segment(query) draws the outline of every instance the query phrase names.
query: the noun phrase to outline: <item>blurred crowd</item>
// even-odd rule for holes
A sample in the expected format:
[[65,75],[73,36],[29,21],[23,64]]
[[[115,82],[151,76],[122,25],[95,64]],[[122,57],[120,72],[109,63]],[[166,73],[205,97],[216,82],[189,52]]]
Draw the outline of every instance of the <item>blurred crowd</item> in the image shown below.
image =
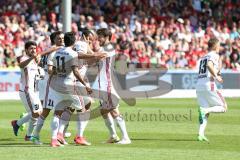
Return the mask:
[[[166,67],[170,69],[196,69],[199,57],[203,56],[207,51],[207,43],[210,37],[218,37],[221,43],[221,56],[223,64],[223,68],[227,69],[240,70],[240,0],[72,0],[72,30],[80,35],[82,29],[86,28],[93,29],[107,27],[113,32],[112,42],[115,46],[118,54],[118,60],[123,61],[141,68],[156,67]],[[0,67],[5,68],[17,67],[17,63],[15,57],[22,54],[24,49],[24,42],[30,39],[36,41],[39,45],[38,49],[43,50],[49,47],[50,43],[49,38],[50,33],[57,30],[62,30],[62,19],[61,15],[62,11],[61,0],[5,0],[0,2]]]

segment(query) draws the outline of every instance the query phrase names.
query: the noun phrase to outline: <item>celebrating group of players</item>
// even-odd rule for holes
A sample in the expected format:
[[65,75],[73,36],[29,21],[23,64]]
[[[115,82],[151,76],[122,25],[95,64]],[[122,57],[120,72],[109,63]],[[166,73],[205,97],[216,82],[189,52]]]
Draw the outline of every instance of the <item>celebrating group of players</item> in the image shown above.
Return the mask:
[[[54,115],[51,124],[52,135],[51,136],[51,147],[58,147],[68,144],[65,139],[65,134],[72,114],[76,111],[77,134],[73,141],[79,145],[92,145],[84,138],[83,134],[91,115],[90,110],[93,97],[99,99],[100,105],[100,112],[110,133],[110,138],[106,141],[107,143],[130,144],[131,142],[127,132],[125,122],[118,109],[119,103],[116,99],[117,95],[112,83],[112,67],[113,67],[115,51],[110,42],[111,36],[111,32],[107,29],[103,28],[96,31],[85,29],[82,33],[81,37],[78,41],[75,34],[71,32],[64,33],[60,31],[53,32],[50,36],[52,48],[37,54],[37,44],[33,41],[29,41],[25,43],[25,50],[26,54],[17,58],[21,71],[21,77],[19,95],[28,113],[18,120],[14,120],[11,122],[15,136],[18,136],[18,131],[23,124],[29,123],[25,140],[30,141],[37,145],[41,145],[40,136],[39,136],[45,120],[51,110],[54,110]],[[98,68],[98,74],[96,80],[97,88],[92,89],[90,85],[86,74],[88,66],[95,64]],[[115,130],[114,120],[120,128],[122,135],[121,141]]]
[[[54,115],[51,124],[52,135],[51,136],[51,147],[58,147],[68,144],[65,139],[66,132],[72,114],[76,111],[77,133],[74,142],[79,145],[92,145],[84,138],[83,134],[90,118],[90,107],[94,98],[99,99],[100,105],[100,112],[110,133],[110,138],[106,141],[107,143],[130,144],[131,142],[127,132],[125,122],[118,109],[119,103],[115,89],[113,85],[112,78],[115,50],[110,42],[112,34],[108,29],[103,28],[96,31],[85,29],[82,33],[81,37],[78,41],[75,34],[71,32],[64,33],[60,31],[53,32],[50,36],[52,48],[37,54],[37,44],[33,41],[29,41],[25,43],[25,50],[26,54],[17,58],[21,71],[21,77],[19,95],[28,113],[18,120],[14,120],[11,122],[15,136],[18,136],[18,131],[24,123],[29,123],[25,141],[31,141],[37,145],[41,145],[40,136],[39,136],[45,120],[49,114],[51,110],[54,110]],[[200,123],[198,141],[209,141],[205,135],[205,129],[207,125],[207,121],[210,113],[221,113],[227,111],[227,104],[217,88],[216,82],[223,83],[220,73],[221,65],[221,60],[219,54],[220,44],[217,38],[211,38],[208,43],[209,53],[200,59],[198,78],[196,89],[197,98],[199,103],[199,121]],[[99,87],[92,89],[88,81],[87,74],[87,70],[89,65],[94,65],[98,67],[98,74],[95,82]],[[115,130],[114,120],[120,128],[122,135],[121,141]]]

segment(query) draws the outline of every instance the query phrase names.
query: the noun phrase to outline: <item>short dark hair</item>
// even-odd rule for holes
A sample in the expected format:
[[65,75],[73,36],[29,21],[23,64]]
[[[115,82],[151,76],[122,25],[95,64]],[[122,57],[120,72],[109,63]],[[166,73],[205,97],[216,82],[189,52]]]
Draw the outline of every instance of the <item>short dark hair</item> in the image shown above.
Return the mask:
[[219,40],[216,38],[211,38],[208,42],[208,49],[211,50],[215,48],[213,47],[215,47],[218,42],[219,44]]
[[93,35],[94,35],[94,31],[89,29],[83,29],[82,34],[83,36],[88,37],[92,34]]
[[108,37],[110,41],[111,39],[112,35],[111,31],[106,28],[102,28],[97,30],[97,35],[99,36]]
[[51,43],[53,46],[55,43],[55,38],[59,35],[64,33],[61,31],[56,31],[52,33],[51,33],[50,37]]
[[27,49],[31,46],[33,46],[31,45],[37,46],[37,43],[33,41],[27,41],[25,44],[25,49]]
[[75,33],[73,32],[66,32],[64,35],[64,42],[66,47],[70,46],[74,44],[76,40]]

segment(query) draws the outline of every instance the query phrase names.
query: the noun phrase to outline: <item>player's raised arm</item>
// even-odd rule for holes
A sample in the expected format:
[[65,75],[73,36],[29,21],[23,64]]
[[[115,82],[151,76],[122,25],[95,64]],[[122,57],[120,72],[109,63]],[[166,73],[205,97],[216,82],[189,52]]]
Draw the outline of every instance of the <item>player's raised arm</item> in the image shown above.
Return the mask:
[[54,46],[50,48],[45,51],[39,53],[39,55],[41,55],[42,56],[47,55],[61,48],[61,46]]

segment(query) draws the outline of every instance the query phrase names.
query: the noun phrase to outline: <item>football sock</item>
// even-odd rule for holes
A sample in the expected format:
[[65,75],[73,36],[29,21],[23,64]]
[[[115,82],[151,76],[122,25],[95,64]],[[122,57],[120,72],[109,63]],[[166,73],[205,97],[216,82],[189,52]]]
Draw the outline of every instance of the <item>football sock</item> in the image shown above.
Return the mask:
[[65,136],[65,132],[66,133],[69,126],[69,121],[65,126],[63,133]]
[[199,130],[199,134],[200,136],[204,136],[205,130],[207,125],[207,121],[208,117],[204,117],[206,118],[203,118],[202,123],[200,123]]
[[77,112],[78,121],[77,122],[77,136],[83,137],[83,134],[86,127],[88,123],[90,116],[90,111],[84,111],[86,112],[81,113],[83,112]]
[[122,134],[122,138],[125,139],[129,139],[129,138],[126,128],[125,121],[121,115],[120,115],[116,117],[115,120],[118,125],[120,129]]
[[112,137],[116,137],[117,135],[114,123],[112,116],[109,116],[105,119],[104,119],[106,127],[107,127],[110,133],[111,138]]
[[33,132],[34,128],[35,129],[37,122],[37,118],[35,118],[31,117],[29,121],[28,131],[27,132],[27,136],[32,136]]
[[71,112],[68,110],[64,110],[64,111],[61,116],[61,118],[59,122],[59,128],[58,132],[63,134],[65,127],[69,122],[69,121],[71,117]]
[[54,115],[51,125],[52,133],[52,139],[57,139],[57,135],[59,126],[59,117],[56,115]]
[[42,116],[38,116],[40,117],[38,118],[36,127],[34,131],[34,135],[35,137],[39,137],[39,134],[43,126],[45,119],[46,118]]
[[17,121],[17,125],[20,126],[27,122],[31,119],[32,115],[33,114],[29,113],[28,114],[24,116],[18,120]]

